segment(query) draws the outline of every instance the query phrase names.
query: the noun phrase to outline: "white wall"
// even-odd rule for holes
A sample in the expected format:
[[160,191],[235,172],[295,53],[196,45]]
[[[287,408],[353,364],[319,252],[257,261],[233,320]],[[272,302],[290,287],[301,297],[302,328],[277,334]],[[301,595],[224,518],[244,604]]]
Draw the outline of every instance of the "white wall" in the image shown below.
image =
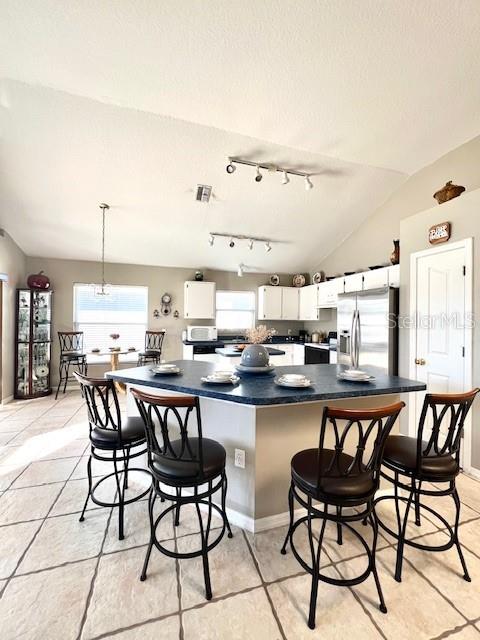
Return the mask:
[[[190,269],[121,264],[106,264],[106,280],[112,284],[137,285],[149,286],[149,328],[154,329],[166,328],[163,357],[168,360],[182,358],[181,334],[184,328],[193,321],[183,320],[183,285],[185,280],[192,280],[195,272]],[[36,258],[28,257],[27,262],[27,269],[30,274],[42,270],[50,277],[54,293],[53,304],[53,340],[52,365],[53,385],[58,380],[57,371],[59,356],[57,331],[72,330],[73,314],[73,284],[77,282],[83,283],[98,282],[101,274],[101,265],[97,262]],[[218,289],[243,290],[256,290],[258,286],[268,281],[268,274],[246,274],[240,279],[236,273],[221,271],[204,271],[205,280],[215,280]],[[172,311],[171,316],[154,319],[152,310],[160,308],[160,298],[166,291],[173,296]],[[290,327],[296,333],[304,324],[297,322],[276,321],[268,324],[275,327],[280,334],[286,334]],[[89,367],[89,374],[100,375],[111,368],[107,364],[99,367]],[[291,275],[282,275],[281,280],[282,284],[291,284]],[[193,324],[214,324],[206,321],[194,321]],[[175,319],[172,312],[179,309],[179,318]]]
[[8,234],[4,233],[4,235],[0,235],[0,273],[7,275],[7,282],[3,283],[2,315],[0,367],[1,374],[0,387],[0,400],[4,400],[13,395],[14,381],[15,337],[15,308],[16,290],[17,286],[23,286],[26,272],[26,258],[24,254]]

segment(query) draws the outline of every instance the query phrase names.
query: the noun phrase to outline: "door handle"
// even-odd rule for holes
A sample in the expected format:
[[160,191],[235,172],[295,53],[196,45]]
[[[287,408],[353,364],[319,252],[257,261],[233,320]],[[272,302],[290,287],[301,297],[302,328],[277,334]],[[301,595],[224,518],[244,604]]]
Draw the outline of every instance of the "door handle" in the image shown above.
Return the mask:
[[417,358],[415,359],[415,363],[416,365],[420,365],[422,366],[426,364],[426,363],[425,359],[421,358]]

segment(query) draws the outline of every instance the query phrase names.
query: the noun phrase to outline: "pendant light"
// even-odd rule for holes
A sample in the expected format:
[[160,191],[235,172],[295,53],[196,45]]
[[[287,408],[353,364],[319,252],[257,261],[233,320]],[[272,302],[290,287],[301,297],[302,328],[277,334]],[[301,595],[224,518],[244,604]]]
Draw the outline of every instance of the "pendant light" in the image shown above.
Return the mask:
[[95,295],[100,297],[109,295],[108,286],[105,280],[105,216],[106,210],[109,210],[109,205],[105,203],[101,203],[99,206],[102,211],[102,253],[101,257],[102,269],[101,285],[95,287]]

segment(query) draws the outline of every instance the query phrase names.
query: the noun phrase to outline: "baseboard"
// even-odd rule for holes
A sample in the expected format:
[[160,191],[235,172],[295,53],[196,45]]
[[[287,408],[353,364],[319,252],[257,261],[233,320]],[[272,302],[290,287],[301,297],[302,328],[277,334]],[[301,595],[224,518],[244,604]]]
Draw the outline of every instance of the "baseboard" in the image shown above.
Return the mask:
[[480,480],[480,470],[472,467],[467,470],[464,470],[464,474],[467,476],[470,476],[476,480]]
[[15,396],[11,395],[3,399],[1,404],[4,405],[5,405],[13,401]]

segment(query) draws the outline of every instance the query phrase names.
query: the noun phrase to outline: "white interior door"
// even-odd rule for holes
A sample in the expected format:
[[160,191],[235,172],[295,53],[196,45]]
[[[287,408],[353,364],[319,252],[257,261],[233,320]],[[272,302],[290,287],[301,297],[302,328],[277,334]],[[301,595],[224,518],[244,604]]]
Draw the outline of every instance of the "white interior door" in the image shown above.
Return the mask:
[[[412,361],[410,369],[411,375],[416,379],[426,383],[428,393],[453,393],[467,391],[472,384],[468,373],[470,365],[465,359],[471,357],[469,325],[470,302],[466,276],[471,260],[468,255],[468,246],[464,243],[457,244],[418,253],[412,256],[412,272],[413,310],[416,320],[411,353]],[[415,407],[410,424],[411,435],[415,435],[418,425],[425,393],[417,393],[415,399]]]

